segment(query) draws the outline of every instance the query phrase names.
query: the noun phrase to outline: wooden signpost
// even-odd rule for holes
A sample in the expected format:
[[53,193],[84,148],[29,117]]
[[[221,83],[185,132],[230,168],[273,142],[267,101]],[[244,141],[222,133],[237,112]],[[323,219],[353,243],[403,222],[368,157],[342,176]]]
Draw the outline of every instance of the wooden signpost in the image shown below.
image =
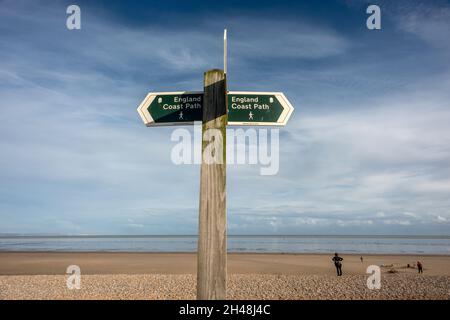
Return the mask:
[[[227,120],[226,97],[226,79],[223,70],[212,70],[205,73],[204,84],[204,103],[202,127],[202,156],[200,190],[200,201],[199,224],[197,290],[197,299],[205,300],[226,298],[226,283],[227,269],[226,254],[227,250],[226,219],[226,128]],[[211,155],[206,148],[212,136],[206,133],[211,129],[216,131],[215,139],[222,138],[214,144],[217,149],[212,151],[220,153]],[[209,161],[208,156],[216,161]]]
[[[202,121],[202,155],[199,212],[199,230],[197,262],[197,300],[226,299],[227,258],[226,177],[226,125],[248,125],[285,126],[294,109],[282,92],[228,92],[226,78],[227,61],[226,56],[226,29],[224,35],[224,71],[215,69],[204,73],[204,92],[163,92],[149,93],[137,109],[140,116],[146,126],[183,125],[192,124],[196,121]],[[214,150],[208,147],[214,139]]]

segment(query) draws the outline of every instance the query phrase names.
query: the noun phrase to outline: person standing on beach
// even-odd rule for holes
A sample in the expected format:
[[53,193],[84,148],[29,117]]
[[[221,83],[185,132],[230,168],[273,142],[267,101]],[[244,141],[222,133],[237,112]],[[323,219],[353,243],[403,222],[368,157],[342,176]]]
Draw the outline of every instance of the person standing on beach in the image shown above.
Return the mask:
[[335,255],[332,259],[336,268],[337,274],[337,276],[342,276],[342,264],[343,258],[339,257],[338,253],[335,253]]
[[360,258],[361,263],[363,263],[363,257],[361,255]]
[[418,273],[420,273],[418,274],[423,273],[423,266],[421,262],[419,261],[417,261]]

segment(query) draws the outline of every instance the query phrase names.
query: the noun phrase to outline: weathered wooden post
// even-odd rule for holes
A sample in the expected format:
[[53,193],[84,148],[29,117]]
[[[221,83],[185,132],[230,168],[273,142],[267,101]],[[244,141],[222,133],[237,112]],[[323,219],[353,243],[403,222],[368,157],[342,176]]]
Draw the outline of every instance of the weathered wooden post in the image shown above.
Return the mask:
[[226,215],[226,133],[227,117],[226,78],[223,70],[210,70],[204,74],[204,85],[202,131],[202,156],[200,190],[199,223],[198,256],[197,287],[197,299],[203,300],[220,299],[226,299],[227,256]]
[[[226,177],[226,125],[247,125],[256,126],[260,125],[285,126],[294,109],[282,92],[227,92],[226,78],[227,66],[227,33],[224,29],[224,71],[215,69],[204,73],[204,92],[150,92],[142,102],[137,110],[144,123],[149,127],[164,125],[181,125],[192,124],[196,121],[202,121],[202,156],[200,190],[199,226],[197,281],[197,300],[226,299],[227,258]],[[227,101],[228,97],[230,101],[230,108],[227,114]]]

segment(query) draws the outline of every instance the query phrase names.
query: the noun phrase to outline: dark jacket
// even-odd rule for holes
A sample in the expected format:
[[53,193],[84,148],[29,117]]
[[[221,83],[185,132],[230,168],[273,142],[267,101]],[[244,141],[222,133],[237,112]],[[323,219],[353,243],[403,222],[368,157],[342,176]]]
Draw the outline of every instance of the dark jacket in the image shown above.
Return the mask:
[[331,259],[334,261],[335,265],[341,265],[341,261],[343,261],[343,258],[342,258],[338,256],[335,256]]

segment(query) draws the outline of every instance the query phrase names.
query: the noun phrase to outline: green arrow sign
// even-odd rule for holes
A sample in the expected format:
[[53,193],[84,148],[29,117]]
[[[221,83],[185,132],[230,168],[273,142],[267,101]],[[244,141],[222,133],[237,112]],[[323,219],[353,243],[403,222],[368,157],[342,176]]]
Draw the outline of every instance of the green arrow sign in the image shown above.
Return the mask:
[[[294,109],[282,92],[236,92],[232,91],[228,93],[228,125],[251,125],[282,126],[286,124]],[[162,93],[149,93],[138,108],[138,111],[142,119],[147,126],[170,125],[181,125],[192,124],[196,121],[202,121],[203,92],[166,92]]]
[[179,125],[192,124],[196,121],[202,121],[203,92],[162,92],[160,93],[149,93],[137,110],[145,124],[148,126],[169,125]]
[[294,109],[282,92],[234,92],[232,91],[228,93],[228,125],[263,125],[272,126],[276,125],[285,126]]

